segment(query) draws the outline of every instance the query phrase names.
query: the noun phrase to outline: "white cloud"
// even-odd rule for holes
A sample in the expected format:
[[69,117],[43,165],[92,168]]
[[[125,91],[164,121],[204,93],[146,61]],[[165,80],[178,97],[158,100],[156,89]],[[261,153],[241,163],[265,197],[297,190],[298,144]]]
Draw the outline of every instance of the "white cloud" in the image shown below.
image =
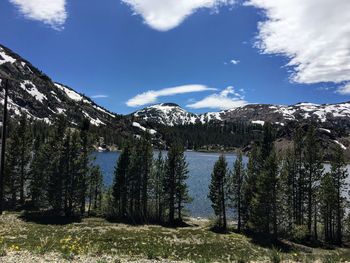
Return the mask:
[[300,83],[308,83],[331,82],[339,83],[350,80],[350,0],[282,0],[247,0],[246,4],[254,6],[265,11],[266,20],[259,23],[259,30],[257,46],[266,54],[277,54],[286,56],[289,60],[288,66],[293,68],[291,80]]
[[99,94],[95,95],[93,95],[90,97],[96,99],[103,98],[107,98],[110,96],[103,94]]
[[66,0],[8,0],[17,7],[20,13],[25,17],[29,19],[40,21],[48,25],[57,30],[61,30],[67,18],[66,4]]
[[219,93],[215,93],[208,96],[201,100],[188,105],[187,106],[187,107],[196,109],[205,108],[209,108],[225,110],[242,106],[248,103],[248,102],[244,100],[244,96],[241,94],[235,91],[234,87],[230,86],[223,90]]
[[338,88],[336,91],[336,93],[338,93],[342,95],[350,95],[350,82],[349,82],[347,83],[346,83],[343,85],[339,87]]
[[234,59],[229,60],[231,61],[225,62],[224,61],[224,65],[230,65],[228,64],[236,65],[240,63],[240,60]]
[[143,17],[145,23],[154,29],[161,31],[166,31],[174,28],[181,24],[188,16],[192,14],[197,10],[201,8],[205,8],[214,9],[222,5],[230,5],[234,4],[235,0],[120,0],[130,6],[131,6],[134,13]]
[[238,60],[233,59],[229,61],[231,62],[230,63],[234,65],[236,65],[240,63],[240,61]]
[[156,90],[150,90],[143,93],[137,95],[126,102],[127,106],[131,107],[135,107],[142,106],[148,104],[156,103],[159,97],[170,96],[187,93],[199,92],[213,90],[217,90],[203,85],[199,85],[193,84],[195,85],[186,85],[174,87],[167,88],[155,91]]

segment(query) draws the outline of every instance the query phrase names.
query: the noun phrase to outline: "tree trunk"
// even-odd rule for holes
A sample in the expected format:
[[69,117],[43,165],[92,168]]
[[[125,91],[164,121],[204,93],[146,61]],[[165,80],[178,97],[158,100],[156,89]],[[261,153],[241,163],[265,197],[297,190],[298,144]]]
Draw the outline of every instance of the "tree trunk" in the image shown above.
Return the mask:
[[178,221],[181,222],[182,222],[182,215],[181,211],[182,213],[181,201],[182,201],[181,199],[182,197],[180,193],[178,203]]
[[[24,205],[25,200],[24,199],[24,179],[25,181],[24,175],[25,177],[24,172],[24,159],[23,161],[24,152],[22,148],[21,159],[21,167],[20,184],[20,204],[23,205]],[[23,148],[23,145],[22,146]]]
[[237,205],[238,209],[238,224],[237,228],[238,232],[241,232],[241,206],[240,195],[239,193],[238,200],[238,207]]
[[222,205],[223,221],[223,230],[226,231],[227,229],[227,225],[226,212],[225,199],[224,188],[224,184],[222,180],[221,185],[221,201]]
[[312,173],[311,170],[309,174],[308,191],[308,220],[307,224],[308,230],[308,234],[309,238],[311,237],[312,233]]
[[175,211],[174,202],[175,204],[174,196],[175,184],[174,171],[172,171],[173,173],[171,179],[170,185],[169,202],[169,223],[172,224],[174,223],[174,217]]
[[337,192],[338,190],[337,195],[337,244],[340,245],[342,244],[342,234],[341,217],[341,200],[340,185],[339,174],[337,179],[338,183],[337,188]]
[[314,237],[316,241],[318,238],[317,223],[317,204],[315,201],[314,212]]

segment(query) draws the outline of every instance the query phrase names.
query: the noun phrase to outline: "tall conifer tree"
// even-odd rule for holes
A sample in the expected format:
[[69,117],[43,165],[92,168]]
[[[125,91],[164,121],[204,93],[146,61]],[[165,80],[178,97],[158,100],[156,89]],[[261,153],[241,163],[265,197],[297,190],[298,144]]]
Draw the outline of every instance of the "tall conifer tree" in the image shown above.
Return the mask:
[[230,198],[232,202],[232,204],[235,209],[237,216],[238,223],[237,226],[237,230],[240,232],[242,229],[242,207],[243,193],[242,189],[243,183],[245,179],[245,172],[243,162],[242,154],[243,153],[239,152],[232,171],[231,170],[230,191],[231,189]]
[[228,187],[227,182],[228,184],[228,178],[227,163],[224,155],[221,155],[218,160],[215,164],[211,176],[211,182],[209,186],[209,193],[208,197],[212,203],[212,207],[215,213],[218,218],[218,226],[221,230],[225,231],[227,230],[227,226],[226,209],[228,196],[227,193]]

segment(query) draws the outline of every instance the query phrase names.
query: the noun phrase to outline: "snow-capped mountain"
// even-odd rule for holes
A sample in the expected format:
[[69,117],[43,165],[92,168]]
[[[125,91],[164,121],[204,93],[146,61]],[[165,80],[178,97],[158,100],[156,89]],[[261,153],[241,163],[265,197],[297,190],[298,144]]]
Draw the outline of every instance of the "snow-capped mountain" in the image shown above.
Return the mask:
[[260,104],[253,104],[221,112],[219,115],[223,121],[244,121],[258,123],[270,122],[279,125],[283,126],[291,122],[311,122],[317,123],[322,126],[336,125],[350,127],[350,102],[344,102],[346,103],[330,104],[297,103],[297,104],[288,106],[282,105]]
[[147,122],[156,123],[170,126],[179,125],[184,125],[194,123],[196,123],[198,119],[198,115],[188,112],[182,108],[178,105],[173,103],[163,103],[147,107],[134,113],[133,116]]
[[346,103],[330,104],[299,103],[291,106],[266,104],[251,104],[228,110],[217,112],[212,112],[201,114],[196,114],[188,112],[176,104],[168,103],[155,105],[147,107],[134,113],[133,116],[145,122],[152,123],[157,123],[169,126],[180,125],[185,125],[198,123],[221,122],[248,122],[258,124],[264,124],[264,122],[270,122],[277,125],[284,126],[292,122],[308,122],[312,121],[320,125],[329,127],[336,126],[350,129],[350,102],[344,102]]
[[[4,81],[4,77],[12,79],[10,82],[8,105],[10,116],[26,114],[37,120],[42,120],[48,123],[52,122],[58,114],[63,114],[72,124],[77,123],[84,117],[90,120],[91,124],[97,126],[110,124],[115,122],[116,115],[96,104],[92,100],[85,96],[62,84],[53,82],[49,77],[36,68],[29,62],[0,44],[0,84]],[[1,103],[3,103],[4,90],[2,85],[0,85],[0,93]]]

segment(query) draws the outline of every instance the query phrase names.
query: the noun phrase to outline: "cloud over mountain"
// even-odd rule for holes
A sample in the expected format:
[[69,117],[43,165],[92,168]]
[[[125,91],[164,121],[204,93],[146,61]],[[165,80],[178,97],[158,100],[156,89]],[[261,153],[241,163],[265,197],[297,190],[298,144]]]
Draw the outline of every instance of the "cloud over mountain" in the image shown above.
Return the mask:
[[186,85],[167,88],[166,88],[159,90],[150,90],[137,95],[126,102],[127,106],[132,107],[136,107],[154,103],[156,103],[159,97],[171,96],[188,93],[199,92],[205,91],[216,90],[217,89],[210,88],[204,85],[201,85],[195,84],[193,85]]
[[241,94],[235,91],[234,87],[230,86],[223,90],[219,93],[215,93],[208,96],[196,102],[187,105],[187,107],[195,109],[208,108],[226,110],[226,109],[230,109],[242,106],[248,103],[248,102],[244,100],[244,96]]

